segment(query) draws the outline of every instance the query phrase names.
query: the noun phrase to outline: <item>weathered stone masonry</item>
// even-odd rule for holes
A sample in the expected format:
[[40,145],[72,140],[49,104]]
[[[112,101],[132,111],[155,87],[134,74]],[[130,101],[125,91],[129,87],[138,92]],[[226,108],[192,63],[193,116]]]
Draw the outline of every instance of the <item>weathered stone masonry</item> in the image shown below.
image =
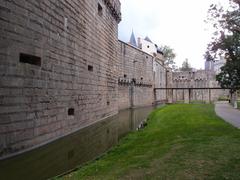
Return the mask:
[[104,118],[118,113],[118,98],[117,47],[118,43],[117,38],[117,29],[120,18],[120,4],[118,0],[88,0],[70,1],[68,0],[14,1],[0,0],[0,73],[1,77],[0,82],[0,156],[4,155],[14,153],[49,141],[72,132],[82,127]]
[[160,101],[161,102],[166,101],[166,92],[164,91],[158,92],[154,98],[154,88],[161,87],[165,87],[166,83],[166,70],[163,66],[157,59],[157,58],[135,47],[125,43],[119,40],[119,51],[118,49],[119,57],[119,84],[118,93],[119,99],[118,101],[119,105],[119,109],[127,109],[125,108],[144,106],[150,105],[156,101]]
[[157,99],[166,99],[165,93],[160,93],[154,98],[153,88],[165,84],[164,69],[151,55],[145,53],[140,50],[118,40],[117,36],[118,24],[121,19],[119,0],[80,0],[76,1],[62,0],[57,1],[51,0],[32,1],[28,0],[16,1],[0,0],[0,129],[0,158],[38,146],[73,132],[107,117],[117,114],[119,110],[132,107],[150,105]]
[[188,89],[182,90],[183,89],[173,91],[173,96],[172,98],[174,102],[178,101],[182,101],[189,102],[189,96],[190,94],[190,99],[194,101],[200,101],[207,102],[216,101],[219,97],[224,95],[225,94],[224,90],[218,89],[213,89],[211,90],[207,89],[207,88],[213,88],[220,87],[218,83],[215,78],[215,73],[214,71],[202,70],[198,70],[196,71],[176,72],[172,73],[173,75],[171,82],[172,80],[172,87],[175,88],[206,88],[206,89],[200,89],[191,90],[189,95],[189,91]]
[[[187,92],[180,90],[171,91],[164,88],[206,87],[217,87],[213,72],[198,71],[194,72],[172,72],[164,67],[161,60],[137,48],[118,40],[117,34],[118,30],[118,24],[121,20],[120,5],[119,0],[42,0],[36,1],[24,0],[18,1],[0,0],[0,124],[0,159],[31,148],[39,146],[76,131],[82,128],[113,115],[124,109],[151,105],[156,102],[173,102],[181,100],[187,101]],[[211,99],[208,99],[206,90],[196,90],[190,95],[192,100],[215,100],[223,92],[215,90],[211,91]],[[163,88],[162,89],[154,92],[154,88]]]
[[123,42],[119,41],[119,64],[120,62],[119,69],[119,94],[118,92],[119,100],[119,108],[124,109],[137,106],[142,106],[151,104],[153,101],[153,70],[152,72],[153,66],[153,58],[149,54],[145,53],[138,49]]

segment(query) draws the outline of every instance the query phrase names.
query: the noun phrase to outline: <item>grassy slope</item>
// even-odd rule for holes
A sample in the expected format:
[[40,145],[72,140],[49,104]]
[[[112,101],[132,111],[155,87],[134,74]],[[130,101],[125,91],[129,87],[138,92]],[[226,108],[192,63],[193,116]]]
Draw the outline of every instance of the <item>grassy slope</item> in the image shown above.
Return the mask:
[[150,120],[147,127],[144,130],[130,134],[121,140],[120,144],[99,160],[92,162],[78,170],[61,178],[63,179],[153,179],[204,179],[208,178],[217,180],[222,179],[239,179],[240,175],[240,131],[218,118],[215,114],[213,109],[213,105],[199,105],[201,104],[187,105],[180,104],[176,105],[171,105],[155,111],[150,116]]

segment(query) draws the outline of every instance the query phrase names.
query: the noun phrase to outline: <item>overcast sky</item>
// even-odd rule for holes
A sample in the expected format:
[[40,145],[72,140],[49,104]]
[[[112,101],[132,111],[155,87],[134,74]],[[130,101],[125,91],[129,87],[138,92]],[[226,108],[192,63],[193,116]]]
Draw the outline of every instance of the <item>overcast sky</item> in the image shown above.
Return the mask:
[[181,66],[183,61],[188,57],[191,66],[199,69],[204,67],[204,60],[203,55],[206,50],[207,45],[210,40],[213,30],[204,23],[207,15],[207,11],[210,5],[214,2],[220,2],[226,4],[227,0],[157,0],[121,0],[122,21],[119,25],[119,39],[128,42],[133,28],[136,38],[148,36],[155,44],[162,45],[168,45],[174,49],[177,56],[175,60],[178,66]]

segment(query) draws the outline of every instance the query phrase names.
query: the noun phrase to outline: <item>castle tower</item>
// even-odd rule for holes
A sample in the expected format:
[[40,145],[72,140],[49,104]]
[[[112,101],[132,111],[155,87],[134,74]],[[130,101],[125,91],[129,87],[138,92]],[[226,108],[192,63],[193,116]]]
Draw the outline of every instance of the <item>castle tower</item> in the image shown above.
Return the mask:
[[214,63],[215,62],[206,60],[205,63],[205,70],[213,71],[214,69]]

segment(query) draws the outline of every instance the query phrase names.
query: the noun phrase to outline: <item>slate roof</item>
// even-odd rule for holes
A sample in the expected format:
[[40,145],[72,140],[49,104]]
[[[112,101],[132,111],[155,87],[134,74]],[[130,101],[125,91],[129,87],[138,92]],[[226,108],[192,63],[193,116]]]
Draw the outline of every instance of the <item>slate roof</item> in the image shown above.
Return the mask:
[[132,32],[129,43],[130,44],[133,46],[137,47],[137,45],[135,37],[133,30]]
[[146,36],[144,40],[148,41],[148,42],[152,43],[152,42],[148,36]]

